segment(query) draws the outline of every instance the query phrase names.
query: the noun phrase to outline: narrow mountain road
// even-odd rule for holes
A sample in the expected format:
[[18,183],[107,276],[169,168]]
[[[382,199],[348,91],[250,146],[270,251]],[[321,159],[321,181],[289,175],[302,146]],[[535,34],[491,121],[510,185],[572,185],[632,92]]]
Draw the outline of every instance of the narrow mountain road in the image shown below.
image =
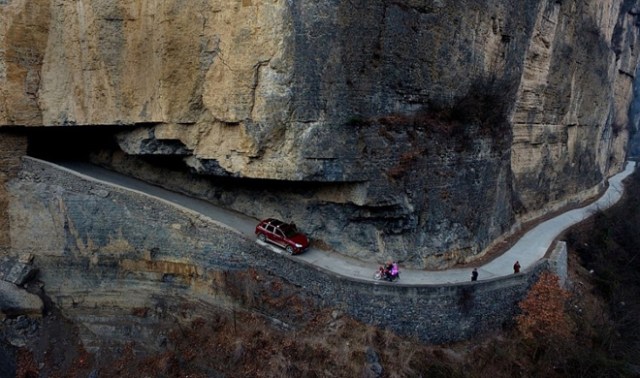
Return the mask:
[[[513,246],[498,257],[478,268],[480,280],[513,274],[513,262],[519,261],[523,270],[532,265],[543,257],[555,238],[568,228],[592,215],[595,211],[608,208],[620,199],[624,188],[622,181],[634,171],[636,162],[628,162],[624,170],[609,179],[609,186],[605,193],[596,201],[587,206],[569,211],[541,223],[523,235]],[[167,202],[191,212],[198,213],[237,231],[244,237],[252,239],[275,253],[286,253],[277,247],[259,241],[255,238],[254,229],[259,220],[239,213],[217,207],[208,202],[164,189],[144,182],[91,164],[79,162],[58,162],[53,164],[87,179],[134,191]],[[307,252],[291,258],[302,260],[319,268],[342,275],[363,280],[374,281],[373,276],[379,265],[375,263],[366,262],[311,247]],[[458,268],[439,271],[432,271],[405,269],[401,268],[401,284],[422,285],[452,283],[469,281],[472,268]]]

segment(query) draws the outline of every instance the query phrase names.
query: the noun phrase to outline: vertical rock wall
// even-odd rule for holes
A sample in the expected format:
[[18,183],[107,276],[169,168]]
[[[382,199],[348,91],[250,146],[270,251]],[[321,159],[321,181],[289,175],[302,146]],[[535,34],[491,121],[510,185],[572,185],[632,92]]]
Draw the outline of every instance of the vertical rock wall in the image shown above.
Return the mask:
[[[623,164],[628,137],[627,115],[637,63],[638,1],[458,0],[428,2],[409,0],[230,0],[159,1],[155,0],[14,0],[0,2],[0,126],[43,126],[134,125],[116,136],[120,149],[129,156],[176,157],[182,168],[207,177],[239,179],[248,190],[229,191],[219,203],[260,217],[278,214],[307,225],[314,235],[342,253],[378,260],[390,255],[418,266],[437,267],[474,259],[516,223],[594,194],[599,183]],[[217,191],[214,181],[207,190],[188,186],[189,180],[177,184],[182,190],[203,194]],[[101,160],[117,166],[117,153]]]
[[586,192],[606,176],[619,170],[624,161],[628,134],[628,109],[633,98],[632,89],[638,57],[636,50],[637,36],[635,1],[618,2],[548,2],[542,6],[526,55],[525,65],[512,119],[514,136],[512,148],[512,168],[514,172],[514,188],[519,197],[522,213],[531,218],[539,208],[549,209],[549,205]]
[[0,251],[5,252],[10,249],[11,245],[10,234],[10,223],[7,210],[10,205],[10,197],[7,191],[6,185],[8,181],[16,177],[21,168],[21,160],[20,156],[25,155],[27,150],[27,141],[25,136],[18,133],[2,133],[0,140]]

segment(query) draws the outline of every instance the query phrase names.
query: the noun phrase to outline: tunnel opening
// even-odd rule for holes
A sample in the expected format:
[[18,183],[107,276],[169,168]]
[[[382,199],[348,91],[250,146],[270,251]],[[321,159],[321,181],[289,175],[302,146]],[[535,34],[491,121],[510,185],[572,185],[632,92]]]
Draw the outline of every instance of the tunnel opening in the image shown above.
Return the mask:
[[89,161],[90,155],[100,150],[118,150],[119,148],[115,140],[115,134],[129,128],[124,126],[58,126],[31,128],[26,132],[28,143],[27,155],[47,161],[76,160]]
[[163,176],[172,175],[185,175],[192,179],[206,182],[223,190],[247,190],[259,192],[292,192],[306,196],[319,189],[356,183],[322,183],[307,181],[292,181],[271,179],[225,176],[199,173],[185,163],[183,155],[159,154],[143,154],[133,155],[125,153],[120,147],[115,136],[122,131],[131,131],[141,126],[104,125],[92,126],[53,126],[33,128],[21,128],[20,131],[26,135],[28,143],[27,154],[36,158],[53,162],[66,161],[80,161],[93,163],[109,169],[141,178],[146,177],[140,171],[159,171]]

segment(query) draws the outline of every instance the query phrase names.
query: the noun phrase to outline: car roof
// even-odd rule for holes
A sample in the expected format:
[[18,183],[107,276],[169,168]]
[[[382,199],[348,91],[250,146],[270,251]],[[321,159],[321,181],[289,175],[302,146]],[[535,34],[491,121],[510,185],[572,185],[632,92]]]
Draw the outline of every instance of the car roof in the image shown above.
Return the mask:
[[274,218],[269,218],[265,220],[264,219],[264,223],[269,223],[272,225],[277,227],[282,225],[286,223]]

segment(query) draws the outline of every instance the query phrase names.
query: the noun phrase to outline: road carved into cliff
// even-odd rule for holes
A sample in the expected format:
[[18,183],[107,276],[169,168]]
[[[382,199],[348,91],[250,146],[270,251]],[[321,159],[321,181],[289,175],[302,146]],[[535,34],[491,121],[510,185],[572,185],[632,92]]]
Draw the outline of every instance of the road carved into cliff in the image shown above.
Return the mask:
[[[557,236],[571,226],[580,222],[599,210],[606,209],[614,204],[621,198],[624,188],[622,181],[634,171],[636,162],[628,162],[624,170],[609,179],[609,186],[605,193],[596,201],[584,207],[569,211],[541,223],[526,233],[508,250],[479,268],[479,280],[495,278],[512,274],[513,263],[518,260],[524,270],[530,267],[543,257]],[[259,220],[245,215],[218,207],[206,201],[181,194],[90,164],[81,162],[57,162],[56,166],[86,179],[132,191],[166,202],[190,212],[195,212],[227,227],[237,232],[240,237],[253,239],[262,246],[271,250],[275,253],[284,253],[274,246],[261,242],[255,238],[254,229]],[[365,262],[331,252],[312,247],[303,254],[291,258],[304,261],[317,267],[344,276],[374,282],[373,275],[379,264],[371,262]],[[434,271],[402,269],[401,284],[416,285],[429,285],[465,282],[470,280],[472,267]]]

